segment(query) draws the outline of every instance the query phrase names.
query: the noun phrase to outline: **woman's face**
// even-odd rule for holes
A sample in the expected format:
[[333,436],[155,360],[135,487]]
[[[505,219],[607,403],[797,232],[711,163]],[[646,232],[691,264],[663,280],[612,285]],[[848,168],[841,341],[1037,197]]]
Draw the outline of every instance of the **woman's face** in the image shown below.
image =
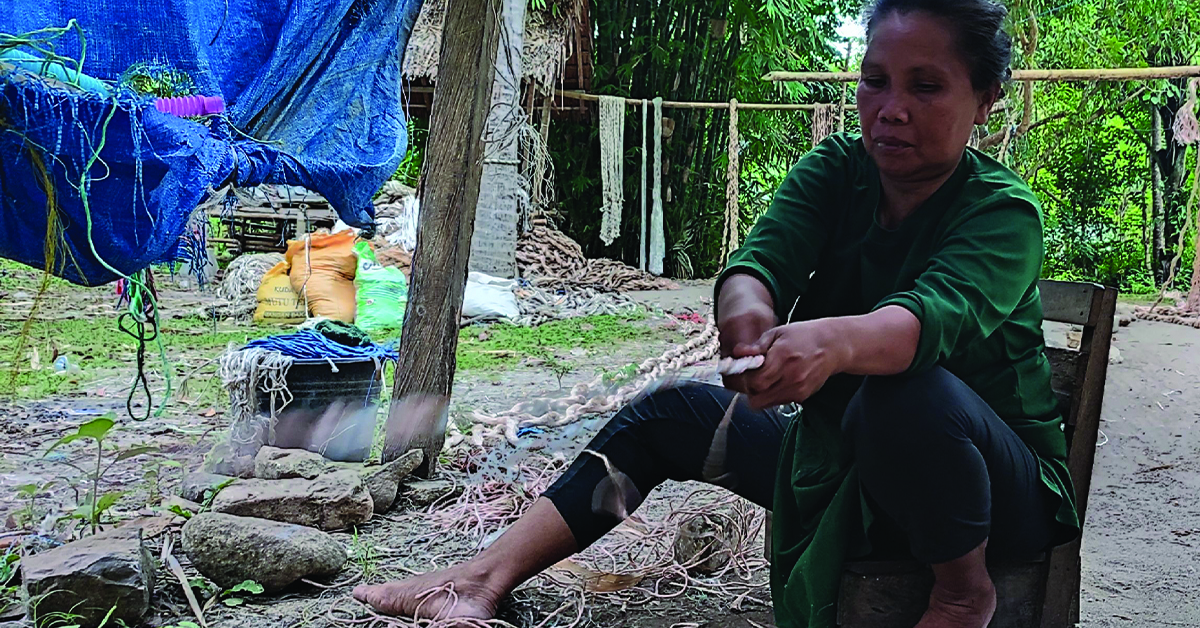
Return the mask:
[[957,165],[975,124],[984,124],[997,93],[981,93],[972,88],[969,68],[957,49],[954,31],[940,18],[919,11],[905,14],[893,13],[880,21],[873,30],[862,65],[857,95],[864,144],[883,176],[899,182],[933,179],[952,171]]

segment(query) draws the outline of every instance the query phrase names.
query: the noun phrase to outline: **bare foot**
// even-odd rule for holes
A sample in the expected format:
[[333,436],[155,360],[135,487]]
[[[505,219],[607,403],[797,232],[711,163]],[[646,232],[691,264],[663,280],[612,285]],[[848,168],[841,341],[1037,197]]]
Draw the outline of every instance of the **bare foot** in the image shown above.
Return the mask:
[[985,585],[974,590],[952,591],[935,583],[930,598],[929,607],[915,628],[985,628],[990,622],[997,606],[996,592],[993,584],[989,581]]
[[369,605],[382,614],[420,619],[440,619],[453,618],[492,619],[495,615],[498,604],[504,593],[495,591],[488,586],[486,576],[468,562],[443,570],[420,575],[405,580],[389,582],[378,585],[360,585],[354,589],[353,595],[356,599]]

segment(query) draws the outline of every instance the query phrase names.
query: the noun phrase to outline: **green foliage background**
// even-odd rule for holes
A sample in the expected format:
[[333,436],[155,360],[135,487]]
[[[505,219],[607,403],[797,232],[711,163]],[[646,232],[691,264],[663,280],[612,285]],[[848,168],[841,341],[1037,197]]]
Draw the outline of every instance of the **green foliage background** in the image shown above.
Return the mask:
[[[1046,277],[1104,282],[1128,292],[1150,292],[1163,285],[1170,260],[1181,253],[1173,288],[1187,290],[1195,252],[1196,225],[1184,230],[1186,201],[1194,183],[1196,148],[1176,145],[1168,128],[1186,100],[1185,79],[1124,82],[1034,82],[1030,121],[1038,126],[988,151],[1025,177],[1042,201],[1046,217]],[[760,79],[770,70],[844,70],[848,41],[837,34],[838,26],[859,20],[864,0],[634,0],[591,0],[595,68],[591,92],[637,98],[675,100],[807,103],[838,102],[845,87],[837,84],[772,84]],[[1200,2],[1172,0],[1009,0],[1009,32],[1015,35],[1014,68],[1107,68],[1200,64]],[[712,276],[719,271],[727,169],[728,112],[724,110],[664,109],[675,130],[663,146],[663,179],[669,275],[683,278]],[[588,256],[617,258],[636,265],[639,258],[642,111],[636,107],[626,107],[625,204],[621,237],[610,247],[599,242],[601,185],[597,110],[593,106],[587,114],[553,120],[549,146],[556,176],[558,226],[579,242]],[[794,111],[767,112],[739,110],[741,234],[746,235],[791,165],[811,147],[811,113]],[[1163,245],[1155,249],[1151,156],[1175,173],[1165,185],[1161,225]],[[1024,87],[1015,83],[1007,88],[1008,111],[994,114],[985,132],[995,133],[1022,123]],[[1152,115],[1161,115],[1168,131],[1152,152]],[[419,165],[423,128],[414,134],[414,157],[406,161],[409,179]],[[859,40],[848,62],[853,71],[864,48]],[[846,129],[857,129],[857,115],[848,113]]]

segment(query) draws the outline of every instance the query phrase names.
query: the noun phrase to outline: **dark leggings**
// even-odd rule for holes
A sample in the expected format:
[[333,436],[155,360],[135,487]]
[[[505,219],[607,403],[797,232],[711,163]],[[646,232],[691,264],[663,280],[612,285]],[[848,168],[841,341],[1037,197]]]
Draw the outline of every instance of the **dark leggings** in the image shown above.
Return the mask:
[[[857,466],[867,495],[884,515],[885,527],[893,526],[908,539],[913,557],[936,564],[960,557],[989,538],[989,551],[1024,556],[1047,549],[1053,534],[1054,496],[1040,481],[1038,460],[1016,434],[963,382],[940,367],[914,376],[868,377],[850,403],[843,420],[843,434],[853,442]],[[615,467],[629,476],[643,497],[665,480],[702,480],[701,471],[717,426],[734,394],[718,386],[696,384],[657,392],[622,409],[587,446],[606,455]],[[743,401],[733,415],[727,443],[726,468],[735,477],[734,492],[762,507],[771,509],[779,449],[788,419],[780,410],[753,411]],[[582,550],[620,523],[614,515],[593,511],[593,492],[607,474],[599,458],[582,454],[545,493],[567,523]]]

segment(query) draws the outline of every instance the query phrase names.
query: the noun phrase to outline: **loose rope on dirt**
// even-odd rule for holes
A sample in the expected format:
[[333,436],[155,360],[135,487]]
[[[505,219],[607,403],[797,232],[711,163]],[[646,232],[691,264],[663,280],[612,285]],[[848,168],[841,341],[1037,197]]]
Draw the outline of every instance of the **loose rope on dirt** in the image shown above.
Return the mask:
[[[514,594],[537,592],[561,598],[559,605],[543,617],[537,625],[567,628],[578,625],[585,610],[600,602],[624,608],[700,593],[740,611],[747,602],[767,608],[769,596],[767,572],[760,542],[764,512],[740,497],[712,486],[694,490],[680,500],[666,504],[666,515],[657,518],[645,514],[655,507],[649,503],[585,551],[552,567],[519,589]],[[562,453],[551,456],[510,451],[506,460],[498,449],[453,449],[443,469],[461,481],[465,491],[452,501],[432,505],[425,510],[402,513],[396,522],[431,531],[404,540],[413,547],[458,546],[458,551],[440,554],[427,560],[436,569],[461,562],[488,545],[521,516],[567,465]],[[437,619],[388,626],[442,626]],[[449,606],[435,605],[441,617],[454,605],[450,595]],[[468,544],[449,542],[466,536]]]
[[[482,444],[482,439],[503,436],[510,444],[517,446],[519,429],[530,427],[558,428],[588,416],[613,412],[636,398],[659,388],[677,383],[684,375],[680,372],[685,368],[715,357],[719,347],[715,320],[710,316],[703,331],[684,344],[675,346],[657,357],[647,359],[639,365],[632,381],[613,390],[613,386],[601,375],[590,382],[577,384],[568,396],[560,398],[542,397],[519,403],[508,411],[490,415],[476,410],[473,415],[475,421],[488,427],[472,432],[473,442]],[[464,438],[453,429],[447,445],[460,443]],[[705,378],[716,375],[716,364],[705,370]]]
[[511,322],[523,326],[535,326],[551,321],[586,316],[607,315],[628,316],[637,313],[642,307],[631,298],[623,294],[602,292],[586,287],[574,287],[559,291],[552,291],[533,285],[529,285],[513,289],[520,311],[520,316]]

